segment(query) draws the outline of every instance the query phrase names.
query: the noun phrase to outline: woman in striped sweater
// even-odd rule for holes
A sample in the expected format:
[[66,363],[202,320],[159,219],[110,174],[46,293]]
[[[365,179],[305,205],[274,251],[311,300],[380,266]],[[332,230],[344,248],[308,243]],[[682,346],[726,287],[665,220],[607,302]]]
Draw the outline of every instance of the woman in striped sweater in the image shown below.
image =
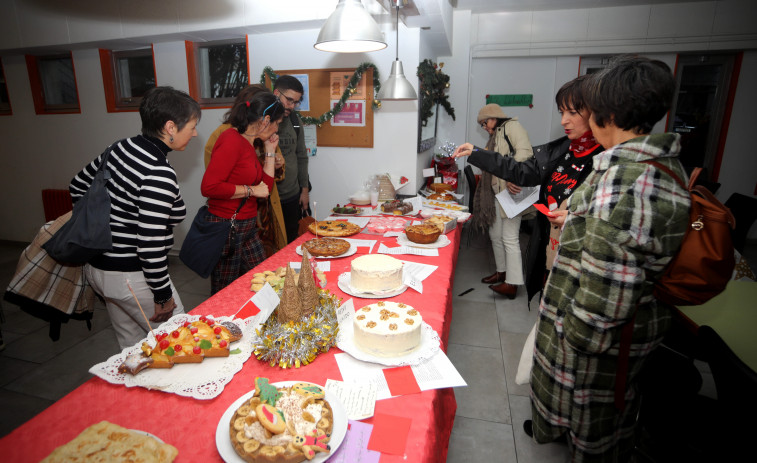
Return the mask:
[[[173,228],[185,218],[186,210],[175,171],[166,158],[170,150],[183,151],[193,137],[197,136],[196,127],[201,115],[200,105],[185,93],[169,87],[155,87],[146,94],[140,106],[142,134],[115,142],[109,149],[106,169],[110,175],[107,185],[111,201],[110,224],[114,248],[97,257],[84,266],[85,275],[94,290],[103,297],[120,346],[124,348],[133,345],[145,337],[149,328],[133,295],[132,290],[150,321],[160,323],[184,311],[183,305],[169,277],[167,255],[173,244]],[[74,203],[87,191],[102,160],[100,155],[74,177],[69,187]]]

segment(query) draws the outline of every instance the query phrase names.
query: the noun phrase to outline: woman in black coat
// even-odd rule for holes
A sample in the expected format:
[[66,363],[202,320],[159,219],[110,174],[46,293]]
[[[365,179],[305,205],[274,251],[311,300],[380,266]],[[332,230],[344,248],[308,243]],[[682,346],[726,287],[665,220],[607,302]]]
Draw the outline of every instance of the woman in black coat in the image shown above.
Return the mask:
[[557,93],[556,102],[566,136],[534,148],[534,156],[523,162],[515,162],[513,158],[504,157],[495,152],[482,149],[468,143],[459,146],[454,153],[455,157],[469,156],[468,163],[503,179],[521,186],[541,186],[539,202],[550,208],[550,216],[539,214],[537,224],[531,235],[526,256],[526,268],[525,281],[529,304],[532,297],[541,290],[557,250],[560,231],[566,215],[565,202],[592,170],[592,157],[604,150],[594,138],[589,125],[589,113],[584,105],[582,86],[587,76],[580,76],[563,85]]

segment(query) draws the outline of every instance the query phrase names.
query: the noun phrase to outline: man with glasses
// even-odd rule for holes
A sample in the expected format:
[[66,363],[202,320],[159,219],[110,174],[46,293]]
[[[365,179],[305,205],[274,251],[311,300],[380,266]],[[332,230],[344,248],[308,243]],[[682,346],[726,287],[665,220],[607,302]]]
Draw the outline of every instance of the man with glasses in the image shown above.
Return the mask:
[[285,223],[288,242],[294,241],[298,235],[298,222],[302,218],[303,212],[309,209],[309,189],[308,160],[301,120],[294,111],[299,107],[304,91],[303,86],[297,78],[289,75],[282,75],[277,78],[274,85],[274,93],[282,104],[285,110],[285,116],[279,126],[279,146],[285,159],[286,171],[284,179],[277,184]]

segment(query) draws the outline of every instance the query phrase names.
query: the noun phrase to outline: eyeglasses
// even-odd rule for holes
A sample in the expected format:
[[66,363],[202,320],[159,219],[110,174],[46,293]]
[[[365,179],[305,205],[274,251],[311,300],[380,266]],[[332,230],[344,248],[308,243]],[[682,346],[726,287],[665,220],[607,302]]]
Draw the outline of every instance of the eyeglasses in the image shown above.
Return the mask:
[[296,100],[287,96],[283,94],[280,94],[279,97],[282,98],[288,103],[297,107],[301,104],[302,100]]
[[488,120],[490,119],[484,119],[480,124],[481,127],[485,129],[487,128]]

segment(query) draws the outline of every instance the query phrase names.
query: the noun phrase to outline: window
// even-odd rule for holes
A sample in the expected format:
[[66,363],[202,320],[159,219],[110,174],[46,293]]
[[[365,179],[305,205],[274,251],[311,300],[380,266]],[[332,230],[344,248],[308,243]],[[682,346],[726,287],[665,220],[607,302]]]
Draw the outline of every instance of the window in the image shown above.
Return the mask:
[[204,107],[230,107],[238,93],[249,84],[249,78],[246,41],[219,41],[202,43],[186,42],[187,59],[189,76],[190,95],[198,101]]
[[79,101],[72,55],[69,53],[58,55],[39,56],[25,55],[36,114],[45,114],[80,113]]
[[137,111],[144,95],[149,89],[156,86],[156,79],[153,52],[151,48],[137,50],[115,51],[99,49],[107,110],[109,112]]
[[10,115],[12,114],[9,97],[2,61],[0,59],[0,115]]

